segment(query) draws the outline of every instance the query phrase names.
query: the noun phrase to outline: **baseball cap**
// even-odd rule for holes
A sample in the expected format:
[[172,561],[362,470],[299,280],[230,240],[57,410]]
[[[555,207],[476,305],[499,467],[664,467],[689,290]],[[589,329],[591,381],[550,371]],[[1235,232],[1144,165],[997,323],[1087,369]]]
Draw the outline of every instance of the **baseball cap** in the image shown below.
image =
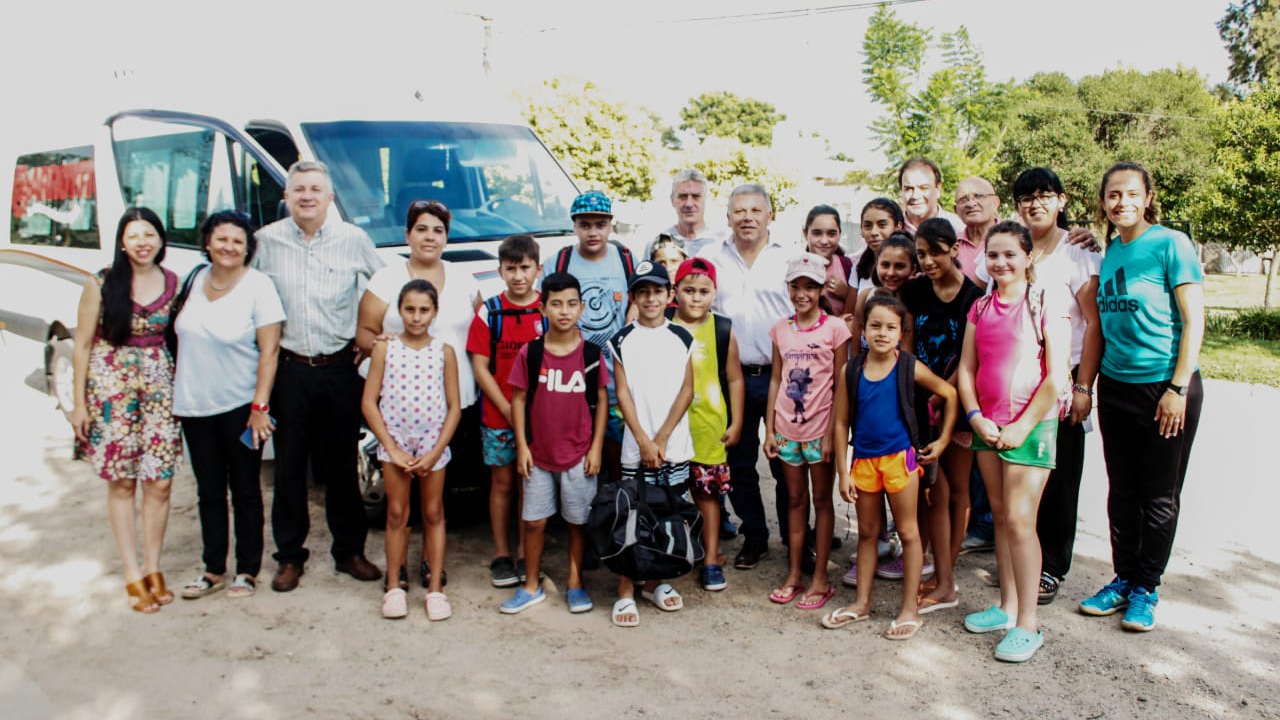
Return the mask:
[[587,214],[612,216],[612,207],[610,199],[603,193],[595,189],[578,195],[572,203],[570,214],[571,218],[580,215]]
[[661,263],[656,263],[646,260],[641,262],[635,267],[635,271],[628,284],[628,291],[633,290],[642,283],[651,283],[657,285],[670,286],[670,278],[666,269]]
[[807,277],[820,284],[825,283],[827,260],[821,256],[808,251],[788,260],[785,279],[788,283],[801,277]]
[[710,278],[715,287],[717,284],[717,279],[715,265],[706,259],[694,257],[686,260],[681,263],[676,272],[673,284],[678,285],[682,280],[690,275],[704,275]]

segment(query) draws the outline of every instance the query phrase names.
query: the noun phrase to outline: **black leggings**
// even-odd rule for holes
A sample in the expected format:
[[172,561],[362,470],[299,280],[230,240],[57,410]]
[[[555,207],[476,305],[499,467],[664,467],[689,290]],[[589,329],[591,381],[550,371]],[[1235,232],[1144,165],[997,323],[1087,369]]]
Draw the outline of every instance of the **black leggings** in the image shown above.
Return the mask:
[[1098,386],[1098,413],[1109,483],[1108,510],[1114,569],[1117,577],[1139,587],[1153,589],[1159,586],[1169,558],[1178,520],[1181,492],[1203,402],[1203,389],[1199,372],[1191,378],[1182,433],[1170,438],[1161,437],[1155,417],[1157,404],[1167,388],[1168,382],[1133,384],[1100,375]]
[[259,474],[262,449],[253,450],[240,443],[250,412],[250,405],[207,417],[185,418],[181,421],[197,486],[198,506],[203,542],[203,563],[207,572],[218,576],[225,573],[229,546],[228,529],[227,495],[230,490],[234,513],[236,573],[256,576],[260,569],[264,543],[264,509]]

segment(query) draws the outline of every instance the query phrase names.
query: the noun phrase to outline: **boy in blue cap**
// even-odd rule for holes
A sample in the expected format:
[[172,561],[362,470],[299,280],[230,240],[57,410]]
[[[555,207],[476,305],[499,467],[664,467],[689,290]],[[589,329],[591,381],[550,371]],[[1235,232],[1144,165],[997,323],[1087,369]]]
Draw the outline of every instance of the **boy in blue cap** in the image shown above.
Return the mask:
[[[578,326],[585,340],[603,347],[626,324],[628,309],[628,281],[634,271],[635,263],[630,252],[621,243],[610,239],[613,218],[611,201],[603,192],[592,190],[575,197],[570,213],[578,241],[576,245],[561,249],[553,262],[544,266],[543,279],[554,272],[567,272],[577,278],[581,287],[582,311]],[[610,406],[604,453],[604,468],[612,479],[619,477],[623,421],[617,402],[612,370],[612,360],[606,352],[609,375],[608,393]]]

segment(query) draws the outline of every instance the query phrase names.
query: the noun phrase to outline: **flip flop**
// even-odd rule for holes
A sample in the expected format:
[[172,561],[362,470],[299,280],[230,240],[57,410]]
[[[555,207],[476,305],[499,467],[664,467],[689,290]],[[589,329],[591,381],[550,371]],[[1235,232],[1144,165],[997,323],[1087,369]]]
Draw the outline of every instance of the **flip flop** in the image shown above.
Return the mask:
[[[612,610],[612,621],[615,626],[622,627],[635,627],[639,625],[639,619],[638,608],[633,598],[619,598],[615,603]],[[619,618],[624,615],[632,615],[637,619],[624,621]]]
[[918,598],[918,612],[921,616],[936,611],[959,607],[958,594],[956,599],[949,601],[944,601],[932,600],[925,598]]
[[782,586],[774,590],[770,593],[769,598],[772,602],[779,604],[785,604],[789,603],[805,590],[805,586],[792,584]]
[[[913,638],[918,631],[923,625],[922,621],[912,620],[901,622],[894,620],[883,635],[887,639],[893,641],[905,641]],[[903,635],[896,635],[890,634],[899,628],[910,628],[910,632]]]
[[821,609],[829,600],[833,596],[835,591],[834,587],[829,587],[821,593],[806,593],[802,599],[796,605],[797,608],[803,610],[812,610]]
[[[653,604],[656,608],[665,612],[674,612],[683,608],[683,600],[681,595],[670,585],[666,583],[662,583],[655,587],[653,592],[642,590],[641,593],[642,598]],[[670,599],[674,599],[678,602],[674,605],[668,605],[666,601]]]
[[825,628],[832,629],[838,629],[852,623],[866,620],[870,617],[870,613],[863,614],[859,614],[846,606],[838,608],[834,610],[822,618],[821,623]]

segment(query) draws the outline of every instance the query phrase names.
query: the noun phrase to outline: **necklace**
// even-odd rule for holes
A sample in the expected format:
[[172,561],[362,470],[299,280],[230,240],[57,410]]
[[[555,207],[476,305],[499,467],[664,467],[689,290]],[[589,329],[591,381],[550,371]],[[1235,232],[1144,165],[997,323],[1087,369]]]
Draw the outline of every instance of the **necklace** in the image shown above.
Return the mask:
[[207,281],[210,289],[214,290],[216,292],[225,292],[233,287],[240,275],[240,270],[236,270],[226,285],[222,286],[217,285],[214,281],[212,270],[210,272]]

